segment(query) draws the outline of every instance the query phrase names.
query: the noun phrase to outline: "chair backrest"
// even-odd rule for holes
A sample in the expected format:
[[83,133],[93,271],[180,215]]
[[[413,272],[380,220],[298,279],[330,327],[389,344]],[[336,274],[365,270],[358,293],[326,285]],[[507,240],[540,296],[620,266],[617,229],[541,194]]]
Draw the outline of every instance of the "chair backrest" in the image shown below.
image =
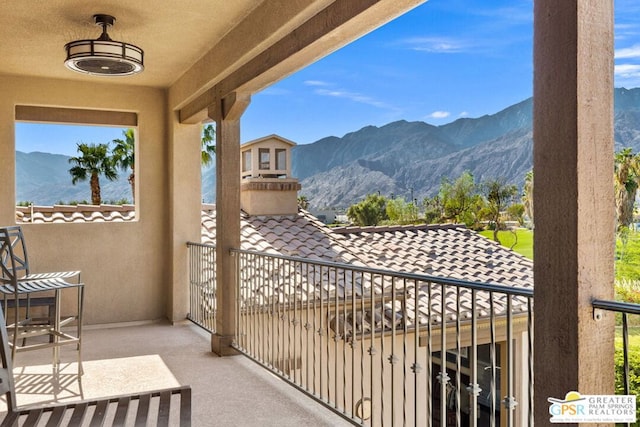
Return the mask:
[[12,283],[21,277],[29,274],[29,266],[26,246],[24,241],[24,237],[20,226],[10,226],[8,227],[0,227],[0,270],[2,281],[6,283]]
[[13,373],[12,358],[9,346],[8,337],[5,319],[1,304],[0,305],[0,395],[5,394],[6,398],[8,413],[12,412],[17,408],[15,388]]

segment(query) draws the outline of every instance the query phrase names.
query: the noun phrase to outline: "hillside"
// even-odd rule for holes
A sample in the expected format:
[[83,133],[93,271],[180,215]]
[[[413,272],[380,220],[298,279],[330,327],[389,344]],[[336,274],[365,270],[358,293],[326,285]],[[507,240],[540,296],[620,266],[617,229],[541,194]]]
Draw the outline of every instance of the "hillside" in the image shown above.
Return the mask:
[[[311,144],[295,146],[293,153],[293,175],[301,180],[302,187],[301,194],[307,197],[313,208],[346,207],[370,193],[378,192],[387,196],[401,196],[408,200],[412,195],[419,199],[436,194],[443,176],[454,179],[466,170],[471,171],[478,181],[494,178],[502,178],[521,187],[526,173],[532,168],[533,133],[532,128],[532,97],[492,115],[475,118],[463,118],[442,126],[434,126],[421,122],[398,121],[381,127],[369,126],[340,138],[328,137]],[[629,90],[622,88],[615,90],[615,140],[616,150],[626,146],[640,152],[640,88]]]
[[[28,201],[42,205],[51,205],[62,201],[66,202],[73,201],[91,200],[91,195],[89,182],[80,182],[75,185],[71,184],[71,177],[68,171],[71,167],[68,161],[69,156],[39,152],[25,153],[16,151],[16,199],[19,203]],[[131,200],[131,189],[127,180],[128,174],[119,173],[118,180],[111,182],[102,177],[100,181],[102,199],[105,201],[126,199]]]
[[[377,193],[419,199],[436,194],[443,176],[454,179],[467,169],[480,181],[490,178],[502,178],[521,187],[526,172],[532,168],[532,99],[528,98],[497,113],[476,118],[463,118],[441,126],[435,126],[422,122],[397,121],[380,127],[368,126],[340,137],[330,136],[310,144],[295,146],[292,152],[292,172],[302,183],[301,192],[314,208],[335,207],[346,207],[370,193]],[[23,153],[17,152],[17,200],[48,204],[61,201],[90,199],[88,182],[71,185],[67,156],[42,153]],[[615,89],[615,137],[616,150],[631,146],[636,152],[640,151],[640,88],[630,89]],[[101,180],[104,200],[130,198],[130,190],[124,173],[116,183]],[[215,201],[215,167],[208,167],[202,171],[203,199],[207,202]]]

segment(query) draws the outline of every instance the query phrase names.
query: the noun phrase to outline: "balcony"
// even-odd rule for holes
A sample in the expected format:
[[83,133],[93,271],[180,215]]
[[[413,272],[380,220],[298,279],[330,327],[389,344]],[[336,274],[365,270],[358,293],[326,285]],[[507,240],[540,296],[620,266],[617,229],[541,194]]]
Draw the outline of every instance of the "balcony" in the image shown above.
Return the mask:
[[[460,425],[464,426],[505,425],[533,425],[533,293],[531,289],[439,278],[242,250],[233,250],[239,277],[235,348],[293,386],[357,425]],[[191,320],[215,332],[215,246],[190,243]],[[630,394],[630,377],[628,316],[640,314],[639,305],[595,300],[593,304],[594,318],[599,321],[607,312],[620,313],[622,348],[618,350],[624,363],[616,366],[617,394]],[[442,348],[446,348],[446,361],[443,365]]]
[[[260,425],[297,426],[306,424],[331,426],[348,425],[345,421],[267,372],[244,356],[221,358],[210,353],[210,338],[207,332],[188,321],[174,326],[166,322],[127,326],[88,328],[83,335],[83,365],[85,374],[78,379],[75,351],[63,348],[61,370],[57,375],[53,371],[50,352],[45,350],[20,353],[16,358],[15,374],[19,405],[41,404],[109,396],[181,385],[190,385],[192,389],[192,426],[225,425],[245,426]],[[7,407],[1,402],[3,410]]]
[[[236,250],[240,276],[237,337],[233,347],[247,356],[219,358],[210,352],[210,332],[188,321],[171,326],[168,322],[91,327],[85,330],[83,349],[84,375],[78,379],[74,350],[63,349],[61,371],[53,371],[48,351],[20,353],[17,357],[15,371],[19,405],[43,404],[122,394],[189,384],[193,391],[193,425],[247,425],[401,425],[533,425],[531,393],[532,374],[532,317],[533,299],[530,291],[502,286],[437,279],[337,264]],[[215,330],[215,253],[212,246],[190,243],[191,320]],[[594,301],[595,315],[601,315],[599,310],[625,312],[621,321],[626,332],[627,316],[640,314],[638,306]],[[411,294],[416,287],[427,293],[431,306],[413,304]],[[415,322],[420,310],[433,310],[434,322]],[[357,283],[361,292],[350,294],[334,291],[353,287]],[[446,370],[441,370],[442,348],[447,347]],[[376,285],[377,292],[366,294],[367,283]],[[300,292],[309,283],[317,284],[305,294]],[[625,364],[623,378],[629,378],[629,365]],[[413,354],[421,354],[417,364]]]

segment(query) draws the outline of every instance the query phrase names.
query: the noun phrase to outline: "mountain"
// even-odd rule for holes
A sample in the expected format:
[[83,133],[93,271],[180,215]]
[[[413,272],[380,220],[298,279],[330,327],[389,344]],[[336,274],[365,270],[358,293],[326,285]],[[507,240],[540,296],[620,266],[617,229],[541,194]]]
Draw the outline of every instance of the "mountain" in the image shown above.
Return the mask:
[[[398,121],[379,127],[369,126],[341,137],[324,138],[311,144],[294,146],[292,157],[292,174],[301,180],[302,188],[301,192],[315,208],[336,207],[343,208],[360,200],[367,194],[379,192],[384,195],[420,199],[436,194],[443,177],[455,179],[468,169],[478,182],[493,178],[504,178],[507,182],[522,186],[526,172],[531,170],[533,141],[532,122],[533,99],[529,98],[497,113],[476,118],[463,118],[441,126],[434,126],[421,122]],[[640,88],[630,89],[615,89],[615,150],[631,146],[635,152],[640,151]]]
[[[78,182],[75,186],[71,183],[69,156],[38,152],[24,153],[16,150],[16,201],[21,202],[29,201],[41,205],[52,205],[60,202],[79,201],[91,201],[91,196],[89,182]],[[112,200],[131,199],[131,189],[127,180],[128,174],[119,172],[119,178],[115,181],[110,181],[100,176],[101,194],[103,201],[107,202]]]
[[[345,208],[371,193],[420,199],[436,194],[443,176],[454,180],[468,169],[478,182],[491,178],[505,178],[508,182],[521,186],[525,175],[532,167],[532,99],[530,98],[494,114],[475,118],[462,118],[444,125],[436,126],[421,122],[396,121],[380,127],[368,126],[340,137],[330,136],[310,144],[295,146],[292,151],[292,175],[301,180],[302,188],[300,194],[306,196],[313,208],[338,207]],[[54,154],[16,152],[17,200],[49,205],[64,200],[90,200],[89,183],[70,184],[68,157]],[[630,146],[636,152],[640,152],[640,88],[615,90],[615,150]],[[130,198],[130,189],[124,173],[117,182],[111,182],[101,179],[103,200]],[[202,181],[204,202],[215,202],[215,166],[203,169]]]

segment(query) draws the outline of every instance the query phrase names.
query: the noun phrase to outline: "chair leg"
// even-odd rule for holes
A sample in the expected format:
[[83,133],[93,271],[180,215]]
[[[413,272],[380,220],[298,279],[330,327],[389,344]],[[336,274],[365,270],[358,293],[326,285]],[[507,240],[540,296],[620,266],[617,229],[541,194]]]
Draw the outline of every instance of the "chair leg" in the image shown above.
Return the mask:
[[13,340],[12,353],[11,355],[12,361],[15,361],[15,356],[16,356],[18,336],[19,328],[18,329],[19,321],[19,312],[20,308],[19,301],[17,298],[14,310],[14,315],[13,336]]
[[54,365],[59,367],[60,360],[59,351],[59,346],[58,344],[60,339],[59,334],[61,330],[60,320],[61,302],[61,294],[60,290],[55,290],[55,304],[54,331],[53,361]]
[[78,358],[78,374],[82,376],[84,372],[82,364],[82,334],[83,316],[84,294],[84,286],[82,285],[77,288],[78,290],[78,301],[77,324],[77,332],[78,342],[77,346]]

